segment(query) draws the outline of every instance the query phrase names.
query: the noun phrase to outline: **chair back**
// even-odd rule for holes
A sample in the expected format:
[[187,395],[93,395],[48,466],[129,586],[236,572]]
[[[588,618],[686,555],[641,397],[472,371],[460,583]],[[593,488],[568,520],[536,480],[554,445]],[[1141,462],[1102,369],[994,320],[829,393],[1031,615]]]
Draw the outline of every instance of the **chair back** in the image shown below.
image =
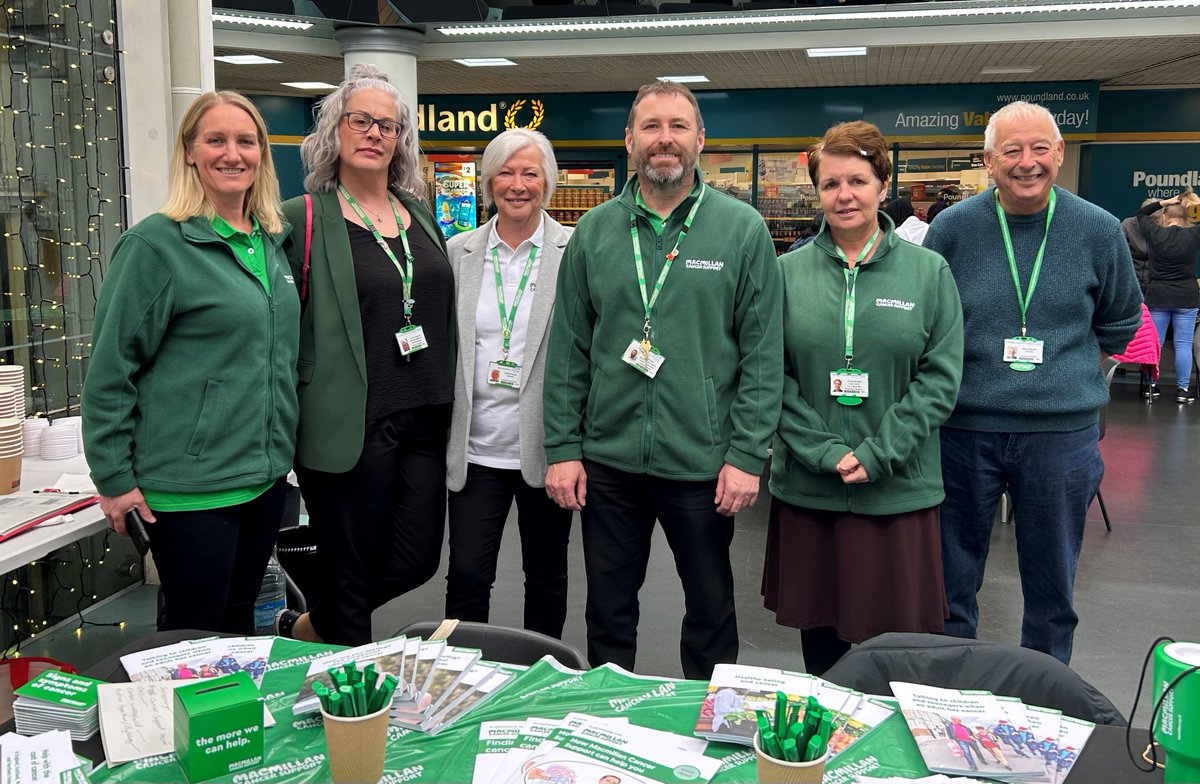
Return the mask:
[[[586,670],[591,668],[584,655],[576,648],[558,639],[530,630],[494,625],[486,623],[464,621],[459,623],[447,639],[450,644],[460,646],[480,649],[482,657],[487,660],[526,665],[532,665],[547,654],[552,655],[562,664],[573,669]],[[408,625],[397,631],[395,635],[418,636],[427,639],[439,625],[441,621],[420,621]]]
[[1049,655],[1033,650],[996,642],[917,633],[888,633],[868,640],[844,655],[823,677],[832,682],[868,693],[891,695],[890,681],[901,681],[951,689],[985,689],[999,695],[1018,697],[1027,704],[1057,709],[1068,715],[1102,724],[1127,726],[1125,718],[1105,696],[1066,665]]

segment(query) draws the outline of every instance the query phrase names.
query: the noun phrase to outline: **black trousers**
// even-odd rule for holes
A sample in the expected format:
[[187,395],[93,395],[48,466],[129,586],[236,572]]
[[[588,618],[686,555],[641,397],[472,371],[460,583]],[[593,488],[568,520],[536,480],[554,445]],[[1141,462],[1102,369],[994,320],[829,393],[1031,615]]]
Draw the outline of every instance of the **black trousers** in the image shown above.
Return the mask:
[[312,626],[326,643],[356,646],[371,642],[371,614],[377,607],[427,582],[439,568],[446,513],[445,457],[450,405],[439,405],[401,411],[367,423],[363,452],[355,466],[346,473],[328,473],[297,466],[300,486],[316,537],[322,567],[319,603],[310,609]]
[[161,580],[161,604],[157,625],[159,631],[193,629],[248,635],[254,634],[254,606],[261,589],[266,567],[274,548],[283,516],[286,480],[281,478],[267,491],[251,501],[238,505],[208,510],[173,512],[153,510],[158,522],[146,526],[152,552]]
[[573,512],[562,509],[549,499],[544,489],[529,486],[523,479],[520,470],[495,468],[469,463],[463,490],[449,493],[449,570],[447,576],[446,617],[469,621],[487,622],[504,526],[513,501],[517,504],[524,579],[524,627],[561,639],[567,611],[568,545]]
[[684,592],[685,606],[680,643],[682,670],[686,678],[708,680],[716,663],[736,663],[739,645],[734,602],[734,588],[729,553],[734,527],[734,519],[715,512],[716,480],[695,482],[671,480],[624,472],[586,459],[587,499],[581,517],[588,590],[586,608],[588,659],[594,667],[609,661],[627,669],[634,670],[640,609],[638,594],[645,580],[655,520],[661,524],[672,552]]

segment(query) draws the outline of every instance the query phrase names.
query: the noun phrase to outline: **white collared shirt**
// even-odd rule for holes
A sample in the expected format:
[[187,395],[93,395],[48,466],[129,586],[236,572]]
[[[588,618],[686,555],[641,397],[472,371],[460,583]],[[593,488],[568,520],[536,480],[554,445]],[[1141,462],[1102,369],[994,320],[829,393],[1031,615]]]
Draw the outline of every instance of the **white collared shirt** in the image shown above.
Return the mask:
[[501,328],[492,259],[493,249],[497,252],[503,284],[506,311],[511,309],[525,265],[533,248],[537,248],[528,283],[513,324],[508,359],[521,366],[522,385],[529,369],[524,362],[525,345],[530,310],[536,294],[536,283],[544,242],[544,214],[533,235],[513,249],[500,239],[496,229],[496,221],[492,221],[484,254],[476,321],[473,403],[467,451],[467,462],[503,469],[520,469],[519,412],[519,390],[487,383],[489,364],[503,358]]

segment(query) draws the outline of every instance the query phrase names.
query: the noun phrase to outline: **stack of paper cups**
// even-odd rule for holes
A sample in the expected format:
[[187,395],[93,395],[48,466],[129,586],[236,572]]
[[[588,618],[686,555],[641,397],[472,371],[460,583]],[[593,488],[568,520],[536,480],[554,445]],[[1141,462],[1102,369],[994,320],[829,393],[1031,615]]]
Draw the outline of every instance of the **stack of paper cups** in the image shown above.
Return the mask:
[[8,494],[20,490],[23,446],[23,420],[19,418],[0,418],[0,494]]
[[48,419],[37,417],[26,418],[23,425],[24,443],[24,452],[27,457],[36,458],[41,457],[41,442],[43,431],[51,425]]
[[42,431],[41,446],[41,457],[48,460],[67,459],[73,457],[79,453],[78,443],[79,437],[77,426],[72,424],[70,420],[59,420],[51,421],[51,426]]
[[25,408],[24,391],[22,386],[0,384],[0,418],[14,418],[23,419],[25,415]]
[[80,453],[83,451],[82,416],[77,415],[66,417],[56,418],[54,424],[57,425],[65,425],[72,428],[75,431],[77,439],[77,448]]

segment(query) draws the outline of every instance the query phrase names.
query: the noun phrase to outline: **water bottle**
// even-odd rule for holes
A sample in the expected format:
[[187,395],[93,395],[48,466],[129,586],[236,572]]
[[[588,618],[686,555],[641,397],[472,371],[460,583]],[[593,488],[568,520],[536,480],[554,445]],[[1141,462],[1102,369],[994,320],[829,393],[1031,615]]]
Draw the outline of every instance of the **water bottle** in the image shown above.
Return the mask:
[[286,606],[286,579],[285,572],[273,552],[266,568],[261,590],[254,607],[254,622],[256,635],[270,635],[274,634],[273,624],[276,614]]

